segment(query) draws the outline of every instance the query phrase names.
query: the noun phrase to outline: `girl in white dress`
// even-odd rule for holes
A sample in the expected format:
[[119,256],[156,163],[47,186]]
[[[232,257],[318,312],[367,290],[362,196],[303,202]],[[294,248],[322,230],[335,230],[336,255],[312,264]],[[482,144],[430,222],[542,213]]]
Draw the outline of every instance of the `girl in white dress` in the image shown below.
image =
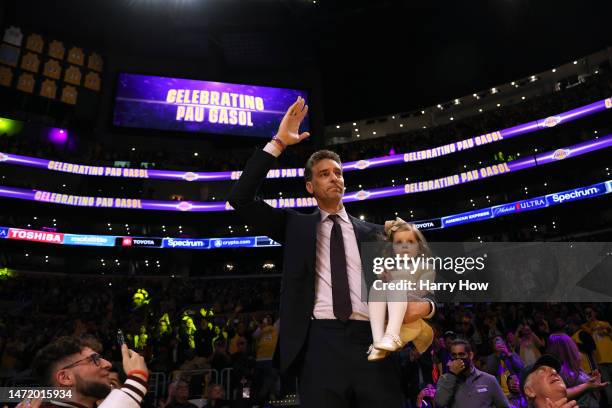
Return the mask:
[[[433,330],[422,318],[408,324],[403,324],[409,301],[419,301],[426,292],[421,291],[377,290],[371,288],[368,306],[373,339],[373,343],[368,353],[368,360],[373,361],[385,358],[388,353],[401,349],[405,344],[411,341],[417,350],[422,353],[430,346],[433,338]],[[412,224],[398,218],[396,220],[385,222],[384,228],[387,240],[393,243],[393,252],[402,256],[405,254],[409,257],[428,257],[431,253],[423,234]],[[421,280],[435,281],[435,271],[422,262],[413,270],[394,270],[384,272],[384,280],[395,282],[410,281],[417,283]],[[388,311],[388,322],[385,328],[385,318]]]

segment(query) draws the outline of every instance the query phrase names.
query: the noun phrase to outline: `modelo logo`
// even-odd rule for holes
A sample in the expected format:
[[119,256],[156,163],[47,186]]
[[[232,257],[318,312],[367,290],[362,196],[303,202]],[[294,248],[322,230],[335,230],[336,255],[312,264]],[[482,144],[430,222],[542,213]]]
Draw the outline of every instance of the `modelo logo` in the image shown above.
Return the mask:
[[189,181],[193,181],[197,179],[198,179],[198,175],[192,172],[186,172],[182,177],[184,180]]
[[569,149],[556,149],[551,157],[555,160],[560,160],[564,159],[570,155],[571,154],[571,150]]
[[560,123],[561,121],[561,117],[559,116],[553,116],[546,118],[543,123],[544,126],[547,127],[553,127]]

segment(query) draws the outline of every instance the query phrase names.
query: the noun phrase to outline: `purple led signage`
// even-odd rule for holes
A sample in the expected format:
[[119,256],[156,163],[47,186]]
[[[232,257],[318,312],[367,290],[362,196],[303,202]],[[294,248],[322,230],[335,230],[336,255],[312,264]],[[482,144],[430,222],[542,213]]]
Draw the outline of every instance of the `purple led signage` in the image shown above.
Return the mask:
[[385,166],[407,162],[411,162],[429,159],[455,153],[522,135],[535,132],[539,130],[554,127],[560,124],[563,124],[610,109],[612,109],[612,98],[608,98],[581,107],[552,116],[490,133],[468,138],[464,140],[428,149],[376,158],[343,163],[343,170],[348,171]]
[[[480,168],[436,179],[410,183],[400,186],[386,187],[369,190],[363,190],[346,194],[343,201],[347,203],[436,190],[521,170],[570,157],[575,157],[612,146],[612,133],[600,138],[584,142],[579,144],[530,157]],[[233,210],[229,203],[187,201],[167,201],[84,196],[79,196],[36,190],[29,190],[11,187],[0,187],[0,197],[15,198],[57,204],[86,207],[176,211],[211,212]],[[311,197],[296,198],[270,199],[265,201],[274,208],[293,208],[312,207],[316,205],[316,201]]]
[[[612,97],[558,115],[475,137],[449,144],[419,151],[374,158],[344,163],[342,168],[345,172],[430,159],[497,142],[517,136],[534,132],[540,129],[552,127],[594,114],[612,108]],[[83,175],[131,178],[159,179],[181,181],[213,181],[236,180],[240,177],[241,171],[200,172],[187,171],[157,170],[80,165],[76,164],[42,159],[0,152],[0,161],[9,164],[32,167]],[[271,169],[266,178],[303,178],[304,168]]]
[[[307,100],[307,92],[299,90],[184,79],[121,73],[118,80],[113,122],[116,126],[192,132],[197,132],[270,138],[275,134],[276,130],[288,107],[300,96]],[[308,117],[302,127],[308,131]]]
[[[99,235],[91,235],[52,233],[45,231],[27,230],[16,228],[0,227],[0,239],[13,239],[65,245],[94,246],[133,246],[135,240],[150,241],[156,248],[209,249],[233,247],[260,247],[281,246],[267,236],[219,238],[166,238]],[[587,199],[612,193],[612,179],[600,183],[518,201],[441,217],[413,222],[418,228],[424,230],[445,228],[523,212],[536,210],[573,201]]]
[[[31,157],[13,154],[9,154],[0,152],[0,163],[4,163],[81,175],[147,179],[157,179],[181,181],[211,181],[236,180],[240,177],[241,171],[203,172],[190,172],[166,170],[157,170],[145,169],[82,165],[57,161],[53,161]],[[288,178],[303,177],[304,173],[304,168],[292,168],[288,169],[274,169],[270,170],[267,177],[271,179],[278,178]]]

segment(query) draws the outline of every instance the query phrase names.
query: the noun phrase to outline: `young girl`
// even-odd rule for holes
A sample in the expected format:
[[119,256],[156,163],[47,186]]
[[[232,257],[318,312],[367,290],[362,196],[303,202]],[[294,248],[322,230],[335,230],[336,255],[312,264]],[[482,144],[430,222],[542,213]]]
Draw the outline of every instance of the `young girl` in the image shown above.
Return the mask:
[[[384,359],[388,352],[399,350],[407,343],[412,341],[418,351],[422,354],[430,345],[433,338],[433,330],[422,318],[408,324],[402,324],[410,301],[418,301],[425,293],[421,291],[375,290],[373,287],[370,291],[369,304],[369,311],[373,342],[368,353],[368,361]],[[395,221],[387,221],[384,228],[387,240],[393,243],[393,254],[406,255],[412,258],[420,256],[430,256],[430,250],[422,233],[413,225],[397,217]],[[421,280],[435,281],[435,271],[422,264],[412,274],[410,270],[395,270],[386,272],[383,277],[394,282],[411,281],[417,284]],[[388,323],[385,329],[385,317],[388,311]]]

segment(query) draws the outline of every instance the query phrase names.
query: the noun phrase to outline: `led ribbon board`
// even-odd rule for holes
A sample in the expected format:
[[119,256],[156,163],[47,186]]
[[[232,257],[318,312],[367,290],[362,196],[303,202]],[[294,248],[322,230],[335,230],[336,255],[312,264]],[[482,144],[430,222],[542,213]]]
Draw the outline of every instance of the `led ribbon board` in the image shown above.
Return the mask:
[[[345,203],[390,197],[442,189],[524,169],[582,155],[612,146],[612,134],[588,141],[565,148],[558,149],[526,158],[484,167],[436,179],[406,184],[401,186],[384,187],[370,190],[362,190],[346,194],[343,199]],[[110,208],[173,211],[210,212],[234,210],[228,202],[169,201],[85,196],[80,196],[37,190],[0,186],[0,197],[12,198],[56,204],[74,206],[101,208]],[[274,208],[299,208],[316,206],[316,200],[312,197],[297,198],[271,199],[264,200]]]
[[168,238],[98,235],[72,234],[5,227],[0,227],[0,239],[5,239],[45,243],[76,246],[131,247],[162,248],[204,249],[272,247],[280,246],[280,244],[265,236],[230,237],[210,238]]
[[[109,246],[138,246],[152,248],[207,249],[235,248],[240,247],[276,247],[281,245],[267,236],[215,238],[168,238],[91,235],[65,234],[5,227],[0,227],[0,239],[9,239],[68,245]],[[527,211],[531,211],[574,201],[592,198],[612,193],[612,180],[537,197],[517,201],[428,220],[422,220],[413,222],[420,230],[428,230],[444,228],[495,218]],[[134,241],[142,241],[142,244],[134,245]]]
[[[473,137],[445,145],[419,151],[361,160],[343,163],[343,170],[347,172],[429,159],[467,150],[483,145],[497,142],[543,129],[552,127],[604,111],[612,108],[612,97],[553,116],[487,134]],[[236,180],[240,177],[242,171],[204,172],[142,169],[84,165],[43,159],[0,152],[0,161],[9,164],[89,176],[97,176],[185,181],[213,181]],[[266,177],[271,179],[282,178],[301,178],[304,174],[304,168],[271,169]]]
[[[269,138],[274,134],[288,107],[295,102],[298,96],[308,99],[305,91],[300,90],[185,79],[120,73],[118,80],[113,121],[116,126],[165,130],[247,136],[265,138]],[[308,119],[306,118],[302,128],[308,131]]]

